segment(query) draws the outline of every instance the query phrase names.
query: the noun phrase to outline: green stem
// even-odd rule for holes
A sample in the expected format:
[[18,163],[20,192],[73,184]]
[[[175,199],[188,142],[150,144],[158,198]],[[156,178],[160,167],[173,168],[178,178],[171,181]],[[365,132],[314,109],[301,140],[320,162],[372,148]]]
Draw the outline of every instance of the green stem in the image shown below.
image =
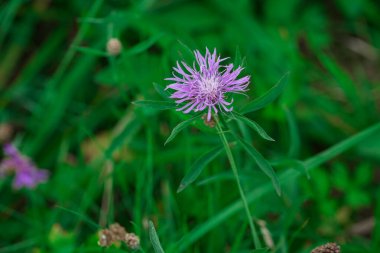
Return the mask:
[[218,119],[216,119],[216,124],[219,135],[221,140],[223,144],[234,175],[239,191],[245,210],[251,231],[252,236],[254,243],[255,248],[261,248],[261,243],[258,236],[255,226],[252,219],[253,217],[251,214],[242,186],[239,177],[238,172],[234,158],[231,150],[229,144],[220,124]]

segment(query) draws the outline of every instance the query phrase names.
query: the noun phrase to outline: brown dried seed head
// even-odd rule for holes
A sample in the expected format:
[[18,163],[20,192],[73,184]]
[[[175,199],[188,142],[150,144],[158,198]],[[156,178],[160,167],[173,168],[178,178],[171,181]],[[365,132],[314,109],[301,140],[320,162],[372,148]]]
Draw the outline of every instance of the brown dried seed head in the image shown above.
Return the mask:
[[99,246],[103,247],[107,247],[114,243],[118,244],[119,243],[123,241],[129,248],[133,249],[137,249],[140,245],[140,241],[138,236],[133,233],[127,233],[125,228],[119,224],[118,223],[114,223],[109,226],[109,229],[104,229],[99,231],[99,240],[98,242]]
[[334,243],[327,243],[312,250],[311,253],[340,253],[340,246],[338,244]]
[[127,233],[125,236],[125,242],[128,247],[132,249],[136,249],[139,248],[140,244],[140,240],[138,236],[133,233]]
[[107,48],[107,52],[111,55],[116,55],[120,54],[120,53],[122,49],[122,45],[119,39],[115,38],[112,38],[108,40],[106,48]]
[[102,230],[100,230],[98,234],[99,238],[98,245],[102,247],[106,247],[110,246],[113,242],[113,238],[112,233],[110,230],[106,229]]
[[121,224],[116,223],[109,225],[109,230],[111,231],[113,240],[116,241],[120,241],[124,240],[126,233],[126,232],[125,228],[120,225]]

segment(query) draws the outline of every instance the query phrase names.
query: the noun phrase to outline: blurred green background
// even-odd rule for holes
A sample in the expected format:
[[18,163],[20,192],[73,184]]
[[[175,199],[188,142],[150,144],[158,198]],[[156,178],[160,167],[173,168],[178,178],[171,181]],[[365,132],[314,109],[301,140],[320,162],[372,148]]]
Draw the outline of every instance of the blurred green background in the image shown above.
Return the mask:
[[[245,135],[266,158],[272,162],[277,173],[282,175],[283,197],[278,197],[274,192],[267,177],[260,172],[253,161],[237,148],[235,154],[244,187],[251,200],[251,208],[256,220],[264,220],[275,245],[273,252],[310,252],[312,248],[330,241],[340,243],[343,252],[380,252],[380,188],[380,132],[376,131],[363,141],[344,146],[344,153],[331,155],[306,174],[296,161],[311,161],[315,155],[378,123],[380,116],[380,84],[379,59],[380,37],[380,2],[367,0],[280,1],[216,0],[193,1],[189,0],[0,0],[0,143],[12,142],[41,168],[50,169],[50,180],[33,190],[24,189],[17,191],[11,188],[11,176],[0,180],[0,252],[130,252],[125,246],[113,246],[104,250],[97,245],[98,226],[118,222],[139,236],[144,252],[153,252],[147,229],[148,219],[154,222],[165,252],[251,252],[252,244],[243,210],[239,206],[239,196],[226,157],[221,155],[209,164],[195,183],[180,193],[176,193],[179,183],[196,159],[219,143],[218,135],[204,127],[190,127],[181,132],[170,144],[163,145],[171,130],[180,122],[189,117],[174,111],[161,111],[134,106],[131,102],[142,99],[163,100],[154,88],[153,82],[163,87],[169,84],[163,79],[171,76],[171,68],[177,60],[194,61],[189,50],[214,48],[230,62],[245,65],[244,74],[252,77],[248,98],[236,96],[236,107],[241,106],[269,90],[286,72],[290,72],[288,83],[280,98],[264,109],[250,114],[277,142],[265,142],[246,128]],[[106,45],[110,38],[118,38],[122,44],[121,54],[114,56],[107,54]],[[292,171],[298,176],[285,176]],[[108,200],[111,207],[106,212]]]

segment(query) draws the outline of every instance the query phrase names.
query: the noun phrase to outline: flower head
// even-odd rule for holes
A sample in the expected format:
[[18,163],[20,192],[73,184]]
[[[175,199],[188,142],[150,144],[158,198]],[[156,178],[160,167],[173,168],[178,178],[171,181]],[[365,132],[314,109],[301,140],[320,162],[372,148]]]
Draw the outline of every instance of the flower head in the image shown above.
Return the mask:
[[99,238],[98,245],[102,247],[108,247],[112,245],[114,243],[124,242],[129,248],[134,249],[138,249],[140,245],[140,240],[138,236],[133,233],[128,233],[124,227],[117,223],[115,223],[110,225],[108,229],[103,229],[99,231]]
[[173,77],[165,79],[174,82],[166,87],[166,89],[172,89],[176,91],[170,97],[175,99],[177,104],[185,104],[177,110],[186,113],[193,111],[202,111],[207,109],[207,120],[210,121],[212,112],[224,111],[228,112],[233,110],[232,101],[228,102],[226,93],[240,93],[246,91],[250,80],[250,76],[245,76],[239,79],[238,76],[243,69],[240,65],[235,70],[233,64],[225,65],[220,64],[228,58],[221,59],[219,55],[218,57],[215,48],[212,54],[206,47],[206,53],[203,57],[198,50],[194,52],[198,67],[194,63],[192,68],[182,61],[183,68],[177,61],[177,66],[173,68],[180,76],[173,72]]
[[6,157],[0,164],[0,177],[4,177],[8,172],[15,172],[15,177],[13,183],[13,188],[18,189],[23,187],[30,188],[35,188],[38,184],[46,181],[48,177],[48,171],[39,169],[26,157],[20,154],[16,147],[10,144],[6,144],[3,148]]

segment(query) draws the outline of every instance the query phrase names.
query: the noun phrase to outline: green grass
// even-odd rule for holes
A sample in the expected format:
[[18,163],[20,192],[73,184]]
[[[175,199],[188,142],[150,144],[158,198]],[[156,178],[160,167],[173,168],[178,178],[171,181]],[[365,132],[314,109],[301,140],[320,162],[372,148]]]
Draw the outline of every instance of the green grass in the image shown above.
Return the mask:
[[[141,238],[141,252],[235,252],[253,252],[254,244],[233,172],[216,129],[207,127],[197,115],[187,115],[176,112],[165,88],[176,60],[193,61],[192,50],[217,49],[230,63],[243,64],[245,75],[251,75],[252,82],[246,96],[234,95],[234,104],[238,114],[222,123],[226,140],[236,164],[238,175],[262,245],[266,245],[257,221],[264,220],[274,242],[274,249],[267,252],[310,252],[312,248],[330,241],[338,242],[345,253],[379,252],[380,248],[379,204],[380,116],[379,50],[380,46],[380,3],[367,0],[302,1],[194,0],[111,0],[81,1],[10,0],[0,2],[0,143],[12,142],[39,166],[50,171],[50,180],[33,190],[12,190],[12,175],[0,179],[0,225],[1,231],[0,252],[131,252],[125,245],[118,245],[103,249],[97,245],[98,229],[116,221]],[[119,56],[109,56],[106,51],[106,42],[113,37],[119,38],[124,48]],[[353,229],[366,221],[370,221],[361,232]],[[276,193],[281,186],[281,197]]]

